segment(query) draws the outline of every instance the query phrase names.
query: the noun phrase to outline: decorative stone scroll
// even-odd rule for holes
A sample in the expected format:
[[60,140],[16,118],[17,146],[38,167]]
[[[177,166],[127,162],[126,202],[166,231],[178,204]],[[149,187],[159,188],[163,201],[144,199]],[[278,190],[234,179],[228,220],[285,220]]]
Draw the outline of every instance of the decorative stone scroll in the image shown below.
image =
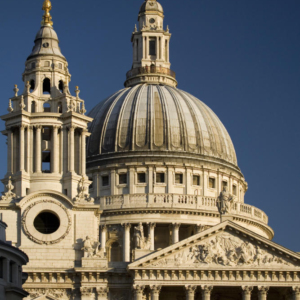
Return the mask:
[[15,193],[13,193],[14,186],[13,185],[11,180],[11,176],[10,175],[7,185],[5,186],[7,191],[8,192],[3,193],[2,192],[3,196],[1,196],[0,201],[11,202],[11,201],[16,199],[17,198],[18,198]]
[[58,299],[62,299],[62,298],[67,296],[71,293],[68,293],[68,291],[64,289],[26,289],[26,291],[30,294],[30,298],[33,299],[34,299],[41,296],[48,296],[53,297]]
[[284,265],[291,266],[292,264],[283,257],[277,256],[268,251],[263,249],[259,245],[254,245],[248,241],[236,236],[234,236],[228,233],[221,233],[189,248],[185,248],[184,250],[163,258],[154,263],[150,264],[150,266],[177,266],[175,267],[184,266],[188,266],[199,267],[207,265],[214,266],[212,265],[231,266],[253,266]]

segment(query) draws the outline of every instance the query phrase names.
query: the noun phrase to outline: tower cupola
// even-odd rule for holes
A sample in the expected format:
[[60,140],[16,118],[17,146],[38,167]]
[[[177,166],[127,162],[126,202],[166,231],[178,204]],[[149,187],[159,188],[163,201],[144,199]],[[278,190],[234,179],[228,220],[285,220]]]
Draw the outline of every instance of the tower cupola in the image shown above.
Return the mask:
[[164,30],[164,12],[161,4],[154,0],[146,0],[141,6],[138,17],[138,28],[136,25],[131,39],[133,47],[133,61],[132,68],[126,75],[125,87],[129,87],[141,83],[164,84],[176,87],[177,83],[175,73],[170,68],[171,64],[170,63],[169,46],[171,35],[168,26]]

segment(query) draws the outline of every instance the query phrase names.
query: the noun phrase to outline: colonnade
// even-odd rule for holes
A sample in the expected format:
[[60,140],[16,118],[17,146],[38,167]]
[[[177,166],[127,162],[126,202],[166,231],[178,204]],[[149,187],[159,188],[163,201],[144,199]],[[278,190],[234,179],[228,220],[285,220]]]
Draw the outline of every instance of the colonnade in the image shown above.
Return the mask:
[[[211,297],[214,286],[210,285],[202,285],[198,288],[201,288],[202,300],[211,300]],[[186,300],[195,300],[195,293],[198,287],[197,285],[185,285],[184,288],[185,288]],[[146,287],[145,285],[139,285],[135,284],[133,286],[134,300],[142,300],[144,291]],[[161,290],[162,286],[160,285],[150,285],[149,288],[150,288],[151,300],[159,300]],[[269,286],[257,286],[258,294],[258,300],[268,300],[268,296]],[[251,295],[253,290],[255,286],[243,286],[239,288],[241,288],[242,292],[242,300],[251,300]],[[300,300],[300,286],[291,286],[293,300]]]
[[[78,128],[74,126],[60,126],[56,125],[50,126],[34,125],[19,125],[21,126],[7,128],[7,144],[8,148],[7,155],[7,160],[8,164],[7,168],[9,176],[17,172],[38,173],[42,173],[42,133],[43,127],[48,127],[52,129],[52,132],[49,151],[51,152],[51,173],[75,172],[75,166],[76,162],[75,157],[75,130]],[[85,175],[86,171],[86,138],[88,134],[86,129],[79,128],[80,130],[80,141],[78,149],[80,158],[79,169],[79,175]],[[62,153],[68,153],[68,160],[62,157]],[[61,135],[62,147],[60,147],[60,137]],[[69,152],[65,152],[67,148]]]
[[[122,224],[123,230],[123,261],[126,262],[130,262],[130,252],[131,254],[130,243],[131,239],[130,235],[130,231],[132,224],[130,223],[124,223]],[[148,237],[149,235],[151,241],[150,250],[155,251],[154,242],[156,223],[147,223],[148,229]],[[179,229],[181,224],[179,223],[172,223],[171,227],[172,233],[172,244],[179,242]],[[107,226],[102,224],[101,229],[101,246],[104,250],[104,252],[106,248],[107,230]],[[199,226],[196,226],[197,228],[201,228],[200,224]]]

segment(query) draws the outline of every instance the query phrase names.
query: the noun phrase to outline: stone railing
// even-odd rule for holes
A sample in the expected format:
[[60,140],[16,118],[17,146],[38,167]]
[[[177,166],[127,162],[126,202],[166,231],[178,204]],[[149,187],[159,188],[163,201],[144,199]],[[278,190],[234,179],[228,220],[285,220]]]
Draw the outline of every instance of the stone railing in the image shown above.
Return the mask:
[[[128,194],[126,195],[117,195],[100,197],[100,205],[102,210],[126,208],[177,208],[201,210],[205,210],[214,212],[218,212],[217,203],[217,198],[211,197],[196,196],[192,195],[172,194]],[[268,217],[263,211],[253,206],[237,202],[233,202],[231,209],[231,214],[238,215],[247,216],[260,221],[266,224],[268,223]]]
[[175,72],[167,68],[162,67],[158,66],[145,66],[147,67],[143,67],[135,68],[127,72],[126,77],[126,79],[128,79],[135,76],[145,74],[158,74],[167,75],[173,77],[175,80],[176,76]]

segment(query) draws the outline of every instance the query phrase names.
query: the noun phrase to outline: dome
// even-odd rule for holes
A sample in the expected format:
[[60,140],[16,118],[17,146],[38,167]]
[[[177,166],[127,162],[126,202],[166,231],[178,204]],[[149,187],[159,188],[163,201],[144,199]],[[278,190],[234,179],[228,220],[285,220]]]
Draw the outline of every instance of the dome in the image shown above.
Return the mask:
[[32,52],[28,58],[29,59],[37,55],[55,55],[65,59],[65,58],[62,54],[59,46],[59,42],[57,34],[51,26],[42,26],[38,32],[35,39],[35,44],[33,48]]
[[155,0],[151,1],[146,0],[142,5],[139,12],[141,14],[146,12],[147,11],[157,11],[163,13],[163,9],[162,5]]
[[111,153],[129,152],[136,151],[141,155],[146,152],[163,151],[165,155],[175,155],[180,153],[189,153],[200,158],[210,157],[218,160],[222,160],[237,166],[237,160],[235,150],[230,137],[224,126],[211,109],[197,98],[186,92],[171,86],[163,85],[140,84],[129,88],[122,89],[106,99],[93,108],[88,115],[94,119],[89,128],[91,135],[88,142],[88,156]]

